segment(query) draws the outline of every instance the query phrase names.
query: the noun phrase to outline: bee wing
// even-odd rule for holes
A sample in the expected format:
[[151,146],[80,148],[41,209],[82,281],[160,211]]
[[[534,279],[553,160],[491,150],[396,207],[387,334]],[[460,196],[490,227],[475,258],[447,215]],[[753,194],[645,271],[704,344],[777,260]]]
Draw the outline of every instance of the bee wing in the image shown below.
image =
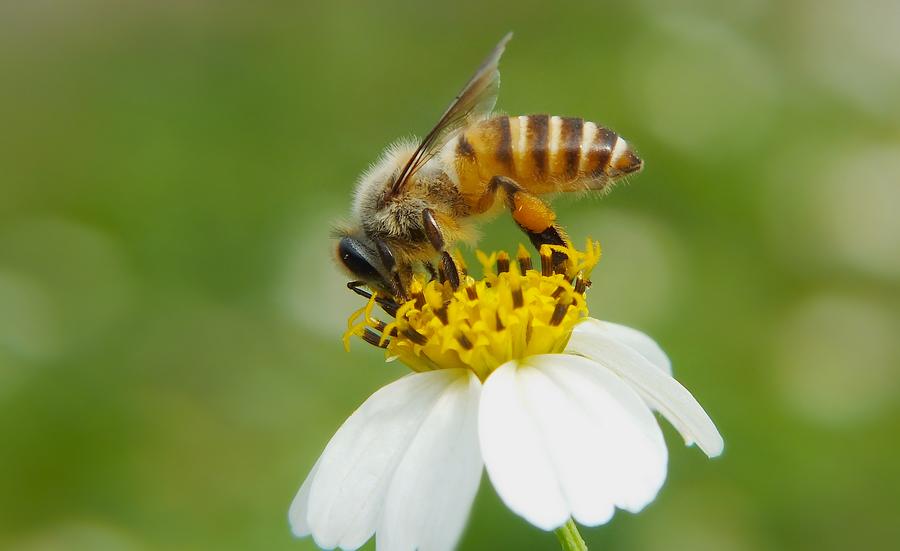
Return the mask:
[[408,182],[411,176],[438,152],[444,146],[455,131],[472,121],[481,118],[493,109],[499,89],[499,78],[498,63],[507,43],[512,37],[511,31],[495,46],[459,94],[450,105],[436,125],[422,141],[391,188],[389,196],[394,196],[400,193]]

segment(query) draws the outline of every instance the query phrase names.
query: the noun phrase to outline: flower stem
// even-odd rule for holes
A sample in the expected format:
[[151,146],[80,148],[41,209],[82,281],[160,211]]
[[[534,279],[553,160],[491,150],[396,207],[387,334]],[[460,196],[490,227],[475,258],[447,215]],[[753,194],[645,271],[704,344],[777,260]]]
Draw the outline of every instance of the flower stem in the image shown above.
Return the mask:
[[563,551],[589,551],[584,541],[581,537],[574,520],[570,518],[566,523],[554,531],[562,547]]

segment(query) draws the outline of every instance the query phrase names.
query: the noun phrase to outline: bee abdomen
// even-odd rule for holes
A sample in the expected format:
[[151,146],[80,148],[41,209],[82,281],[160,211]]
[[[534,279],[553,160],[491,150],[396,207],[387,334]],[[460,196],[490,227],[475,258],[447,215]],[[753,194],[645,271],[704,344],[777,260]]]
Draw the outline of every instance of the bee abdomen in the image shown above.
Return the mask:
[[475,187],[496,175],[508,176],[537,194],[582,189],[603,189],[609,182],[642,169],[642,162],[623,139],[609,129],[583,119],[543,115],[529,115],[516,117],[499,117],[481,121],[470,126],[455,141],[456,161],[461,187]]

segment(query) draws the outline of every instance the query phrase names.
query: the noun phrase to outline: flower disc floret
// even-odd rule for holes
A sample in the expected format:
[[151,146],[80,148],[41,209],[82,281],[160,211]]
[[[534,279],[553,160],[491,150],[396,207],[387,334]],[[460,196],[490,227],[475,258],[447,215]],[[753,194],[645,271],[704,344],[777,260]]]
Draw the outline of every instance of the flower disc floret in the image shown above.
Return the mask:
[[[455,290],[451,281],[426,280],[418,275],[410,286],[410,299],[397,309],[394,322],[385,324],[371,316],[377,297],[372,298],[366,308],[353,315],[345,341],[353,334],[365,339],[366,331],[380,331],[379,344],[384,347],[389,358],[397,358],[417,372],[457,368],[471,369],[483,382],[493,370],[509,361],[546,353],[559,353],[565,348],[574,325],[589,314],[584,297],[591,270],[599,258],[599,246],[588,240],[586,253],[570,247],[543,247],[541,253],[541,270],[532,269],[530,255],[521,244],[515,262],[511,263],[508,255],[502,252],[488,256],[478,251],[478,257],[484,268],[484,276],[480,281],[466,275]],[[565,253],[568,260],[554,270],[550,265],[553,249]],[[359,314],[364,314],[363,322],[353,323]]]

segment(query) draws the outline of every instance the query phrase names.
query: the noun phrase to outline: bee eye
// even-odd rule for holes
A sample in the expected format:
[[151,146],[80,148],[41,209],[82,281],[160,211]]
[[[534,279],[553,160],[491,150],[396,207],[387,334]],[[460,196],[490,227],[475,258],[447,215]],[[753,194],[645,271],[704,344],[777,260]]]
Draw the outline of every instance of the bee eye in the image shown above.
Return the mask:
[[384,278],[380,270],[373,264],[373,260],[376,258],[375,254],[359,241],[350,237],[345,237],[340,240],[338,247],[338,254],[341,261],[346,268],[356,276],[363,280],[367,281],[376,282],[384,286]]

